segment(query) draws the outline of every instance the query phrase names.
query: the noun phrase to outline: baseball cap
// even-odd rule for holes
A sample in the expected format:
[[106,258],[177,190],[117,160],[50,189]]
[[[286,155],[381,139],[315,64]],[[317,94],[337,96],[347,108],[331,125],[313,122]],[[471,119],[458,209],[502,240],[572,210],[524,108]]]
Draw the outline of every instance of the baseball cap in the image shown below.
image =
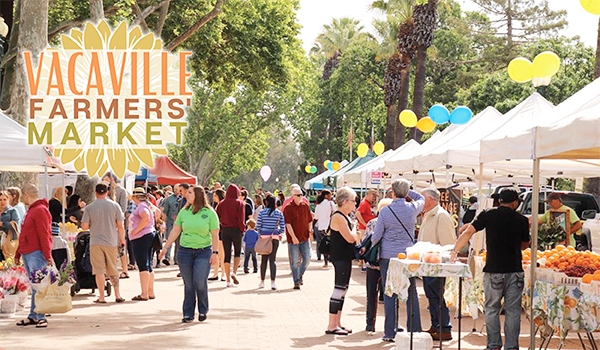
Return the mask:
[[509,203],[520,200],[519,199],[519,195],[516,190],[510,189],[506,189],[502,191],[501,191],[499,195],[499,201],[502,203]]
[[556,192],[553,192],[549,194],[546,199],[545,202],[550,202],[552,200],[561,200],[561,194]]

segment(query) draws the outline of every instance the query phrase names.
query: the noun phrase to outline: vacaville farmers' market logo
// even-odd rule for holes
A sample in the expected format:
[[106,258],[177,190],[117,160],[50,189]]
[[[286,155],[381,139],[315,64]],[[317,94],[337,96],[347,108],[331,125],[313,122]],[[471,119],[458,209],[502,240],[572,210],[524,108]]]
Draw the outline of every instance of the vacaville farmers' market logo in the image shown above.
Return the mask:
[[104,20],[97,25],[87,22],[83,31],[74,28],[69,35],[61,35],[61,48],[49,48],[40,53],[37,68],[30,52],[23,53],[30,93],[28,132],[28,143],[38,145],[53,145],[55,154],[63,164],[72,163],[77,171],[87,170],[89,176],[101,175],[110,170],[121,178],[127,170],[137,173],[142,165],[153,167],[153,154],[166,154],[166,143],[181,144],[183,129],[187,126],[185,109],[191,105],[192,94],[187,87],[186,81],[190,74],[186,69],[186,59],[192,52],[170,53],[162,50],[162,40],[149,33],[144,35],[139,26],[129,27],[124,21],[113,31]]

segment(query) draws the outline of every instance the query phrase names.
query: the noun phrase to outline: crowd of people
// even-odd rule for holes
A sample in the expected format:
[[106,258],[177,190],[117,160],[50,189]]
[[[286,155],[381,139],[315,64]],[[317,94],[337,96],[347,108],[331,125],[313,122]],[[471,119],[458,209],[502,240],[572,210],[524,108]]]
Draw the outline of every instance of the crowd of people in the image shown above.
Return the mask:
[[[107,278],[114,289],[115,302],[125,302],[119,291],[119,280],[129,277],[128,272],[138,269],[141,292],[131,300],[146,301],[154,299],[154,269],[166,265],[177,264],[184,284],[183,323],[194,322],[197,308],[199,321],[206,321],[209,310],[208,282],[222,280],[229,289],[239,284],[238,271],[241,266],[246,274],[260,272],[259,290],[264,288],[268,265],[271,290],[276,290],[277,251],[286,240],[294,290],[301,289],[311,256],[311,240],[315,240],[317,260],[323,260],[326,268],[331,263],[334,268],[333,291],[330,298],[327,334],[346,335],[353,331],[341,325],[341,314],[355,260],[356,245],[369,239],[373,244],[380,243],[378,264],[359,263],[360,270],[366,273],[366,331],[374,332],[378,304],[382,302],[385,314],[383,341],[392,342],[402,327],[398,327],[397,296],[383,295],[391,259],[420,241],[443,245],[456,244],[453,253],[458,252],[475,232],[487,228],[488,246],[488,261],[485,268],[486,322],[488,329],[488,349],[501,347],[499,328],[498,314],[501,298],[505,298],[507,347],[514,346],[520,322],[520,300],[523,284],[520,251],[529,241],[527,220],[515,211],[518,196],[511,190],[501,191],[499,207],[473,218],[458,231],[462,235],[457,239],[455,224],[451,216],[440,204],[440,192],[432,187],[419,192],[412,190],[407,179],[395,180],[386,194],[369,189],[361,201],[353,189],[345,187],[335,192],[324,190],[318,194],[313,214],[306,196],[298,185],[292,185],[287,199],[281,191],[275,194],[258,189],[254,195],[232,183],[224,190],[219,182],[208,188],[181,183],[174,186],[137,188],[129,195],[112,173],[107,173],[94,188],[95,200],[88,205],[69,187],[56,189],[51,199],[39,198],[37,187],[32,185],[0,191],[1,228],[6,233],[16,224],[20,227],[19,246],[14,259],[23,258],[23,264],[29,273],[46,265],[63,263],[53,258],[53,249],[60,245],[57,222],[68,221],[89,232],[90,261],[97,286],[103,286]],[[430,315],[429,332],[435,340],[452,340],[449,312],[443,296],[445,278],[424,277],[423,284]],[[411,278],[406,305],[406,327],[408,331],[423,332],[415,278]],[[35,298],[32,298],[30,315],[16,325],[48,326],[44,315],[35,313]],[[106,304],[104,288],[98,288],[96,303]],[[255,247],[268,248],[260,257],[260,269]],[[329,241],[329,250],[321,252],[322,240]],[[471,198],[468,210],[473,210],[477,203]],[[415,229],[419,217],[420,229],[417,236]]]

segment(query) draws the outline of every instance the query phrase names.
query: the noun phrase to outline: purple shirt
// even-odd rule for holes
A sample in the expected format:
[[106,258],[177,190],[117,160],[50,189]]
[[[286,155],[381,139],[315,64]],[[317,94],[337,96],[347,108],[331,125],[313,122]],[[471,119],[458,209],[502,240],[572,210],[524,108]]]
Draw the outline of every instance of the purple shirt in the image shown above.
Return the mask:
[[[142,201],[136,208],[129,218],[130,225],[129,236],[131,240],[139,238],[154,231],[154,218],[150,208],[148,202]],[[132,231],[137,228],[140,223],[142,218],[141,216],[142,212],[146,212],[149,219],[143,229],[134,236],[131,235]]]

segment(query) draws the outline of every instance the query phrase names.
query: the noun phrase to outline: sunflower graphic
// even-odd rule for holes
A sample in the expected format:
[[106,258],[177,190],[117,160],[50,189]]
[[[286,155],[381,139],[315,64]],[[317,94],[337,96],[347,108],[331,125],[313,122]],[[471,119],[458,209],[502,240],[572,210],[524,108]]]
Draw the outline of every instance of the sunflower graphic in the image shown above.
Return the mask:
[[46,143],[54,146],[56,156],[65,164],[72,163],[76,171],[86,170],[89,176],[100,175],[110,170],[121,178],[127,171],[137,173],[141,166],[153,167],[154,155],[166,155],[166,143],[181,143],[182,130],[187,124],[185,120],[185,109],[191,104],[191,94],[186,88],[185,56],[173,54],[162,50],[163,42],[152,33],[144,34],[139,26],[130,27],[123,21],[113,31],[105,20],[96,24],[86,23],[83,30],[72,29],[68,35],[61,35],[61,48],[49,48],[40,55],[37,68],[29,68],[32,116],[34,120],[27,128],[34,128],[40,143],[43,135],[52,140]]

